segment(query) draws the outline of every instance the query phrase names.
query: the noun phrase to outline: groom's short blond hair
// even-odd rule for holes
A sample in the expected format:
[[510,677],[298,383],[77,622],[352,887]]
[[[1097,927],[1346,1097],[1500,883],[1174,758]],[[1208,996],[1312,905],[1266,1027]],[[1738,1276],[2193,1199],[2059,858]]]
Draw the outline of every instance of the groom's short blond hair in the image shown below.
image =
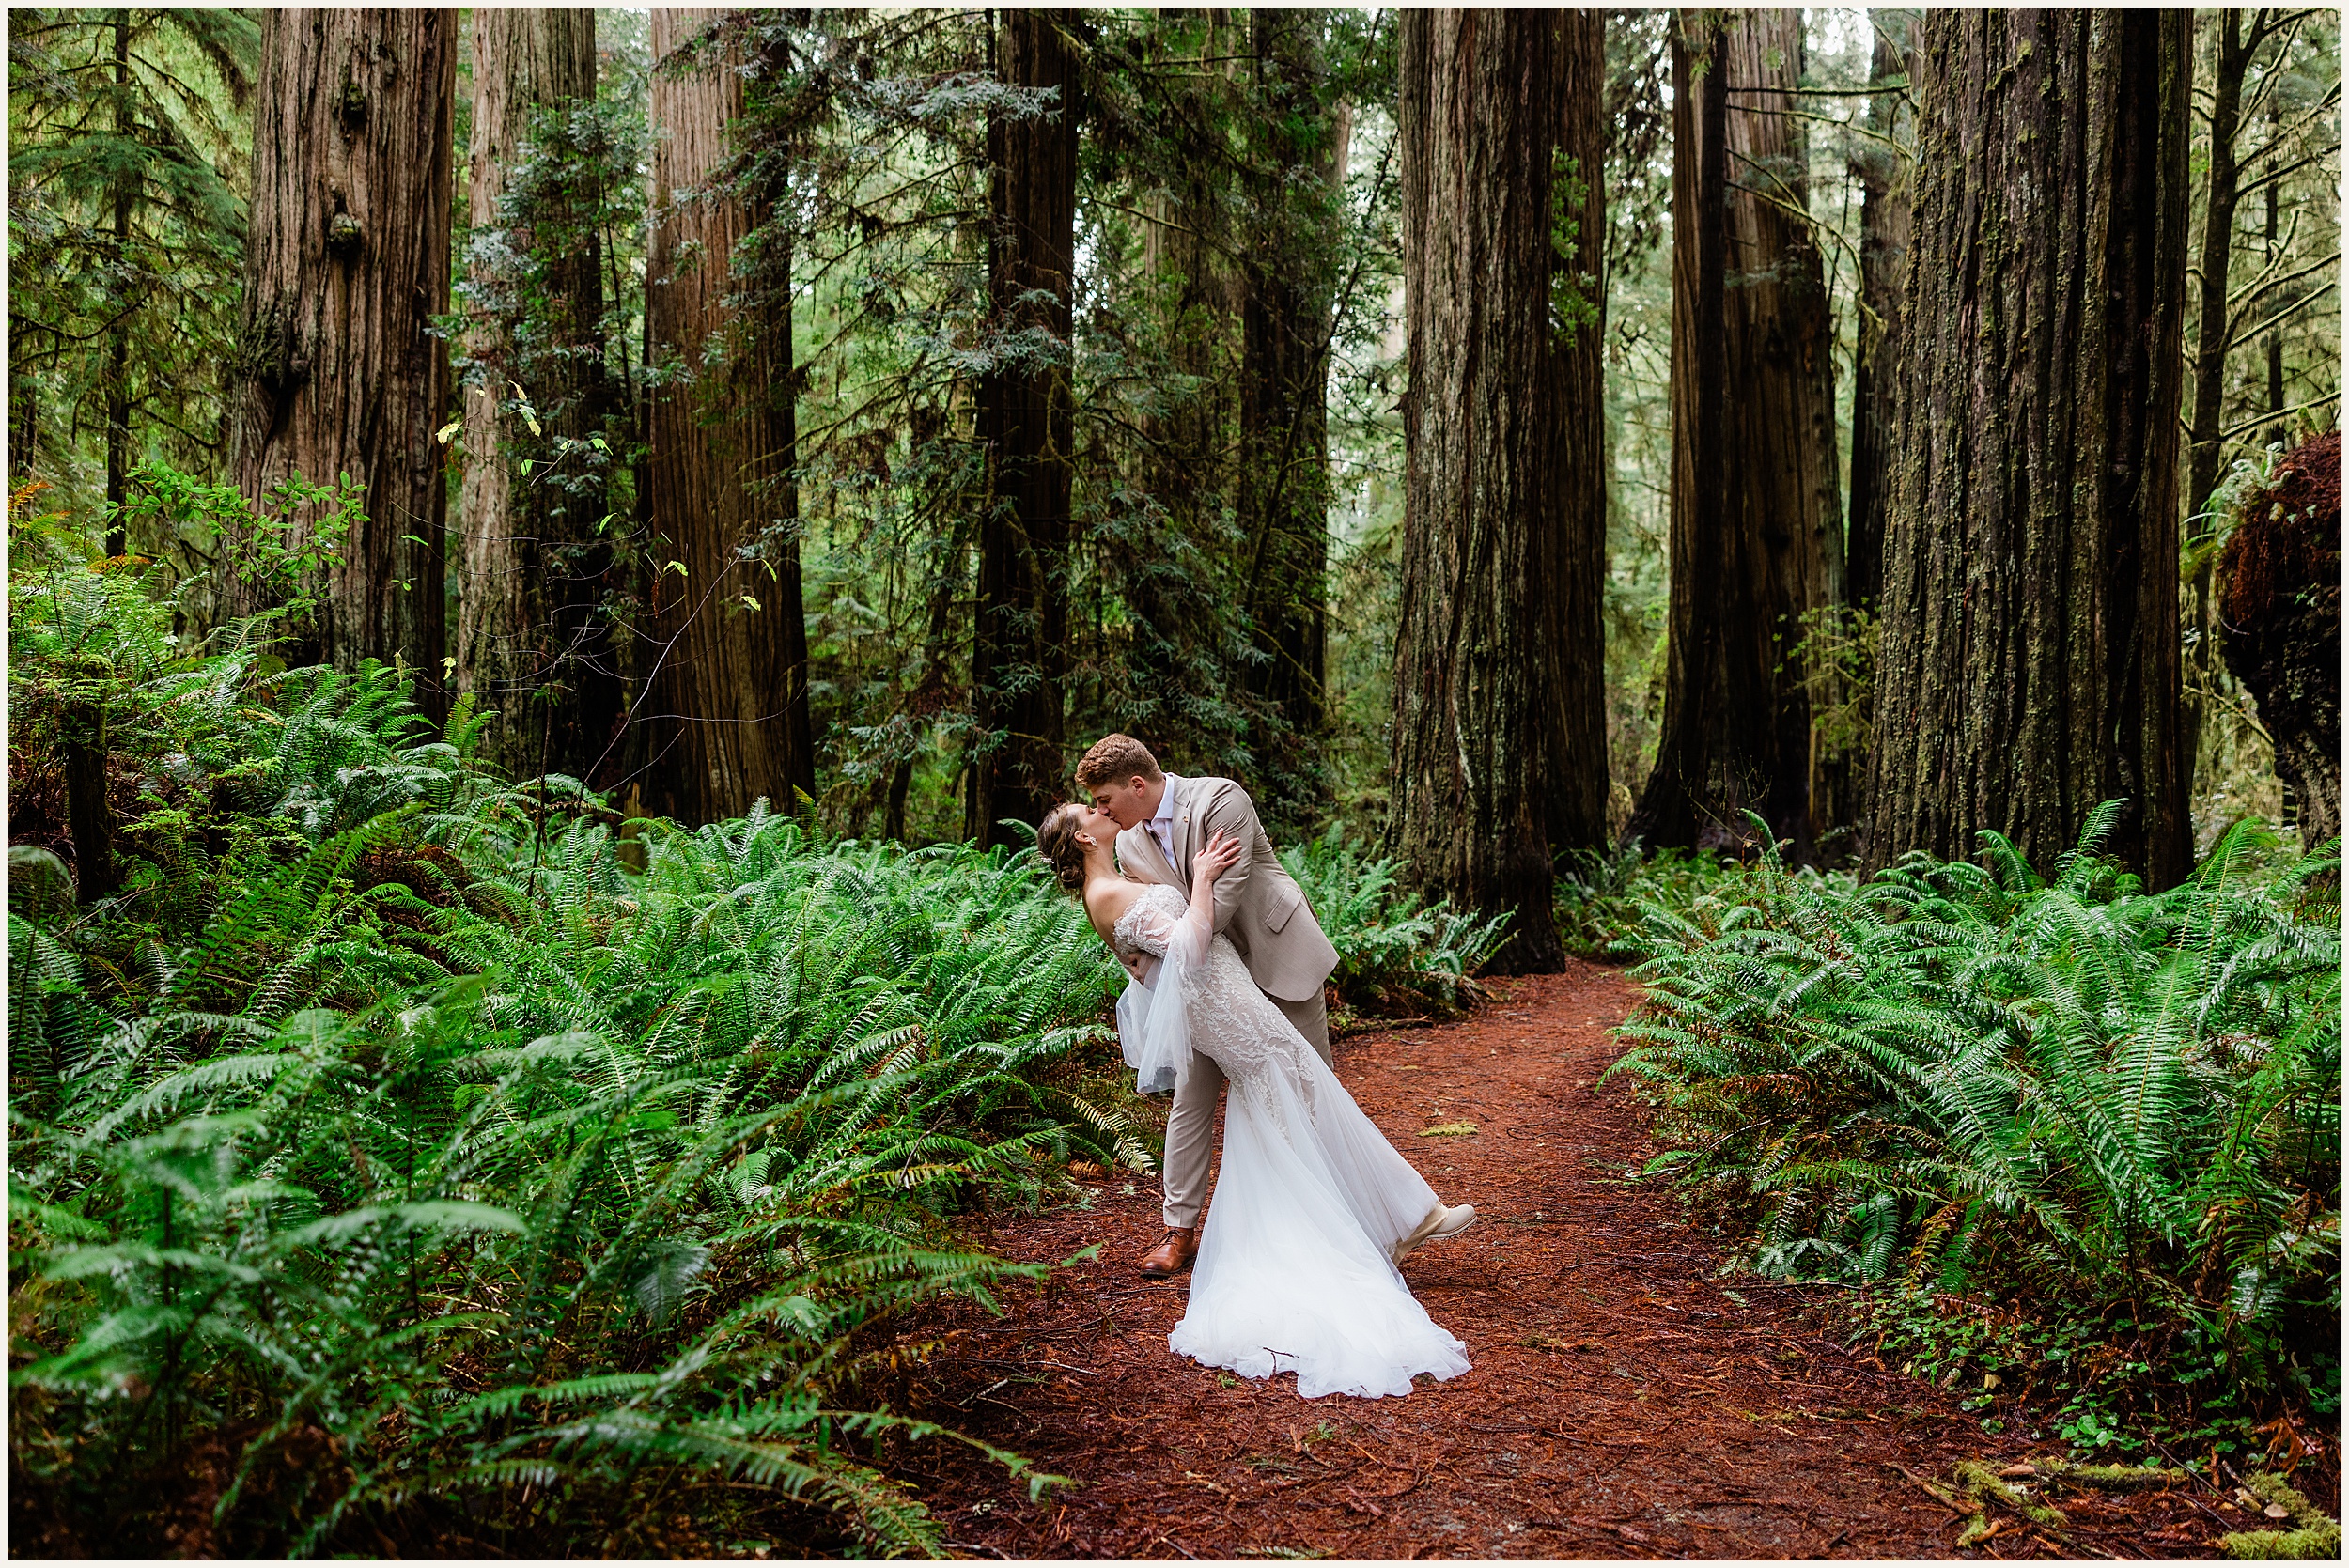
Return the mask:
[[1088,790],[1136,776],[1156,782],[1164,775],[1151,750],[1137,739],[1122,734],[1112,734],[1097,742],[1080,761],[1075,773],[1080,784]]

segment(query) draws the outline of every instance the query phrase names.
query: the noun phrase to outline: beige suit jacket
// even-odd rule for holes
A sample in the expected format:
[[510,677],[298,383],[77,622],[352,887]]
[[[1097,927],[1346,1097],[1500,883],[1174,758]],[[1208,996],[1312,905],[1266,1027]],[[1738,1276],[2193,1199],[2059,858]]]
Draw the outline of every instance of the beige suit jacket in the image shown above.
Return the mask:
[[1277,858],[1249,796],[1235,781],[1219,778],[1185,778],[1168,773],[1165,778],[1172,800],[1174,861],[1171,864],[1144,825],[1122,831],[1115,844],[1120,863],[1128,876],[1190,891],[1193,856],[1221,830],[1240,845],[1241,856],[1214,884],[1214,929],[1231,939],[1260,989],[1276,999],[1301,1002],[1316,997],[1339,956],[1319,926],[1300,889]]

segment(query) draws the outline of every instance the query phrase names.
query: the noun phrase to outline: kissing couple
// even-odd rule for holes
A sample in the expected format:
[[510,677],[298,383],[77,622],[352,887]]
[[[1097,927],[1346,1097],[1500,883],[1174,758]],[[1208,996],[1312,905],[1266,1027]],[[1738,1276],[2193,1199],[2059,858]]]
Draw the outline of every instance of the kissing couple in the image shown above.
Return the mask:
[[[1458,1234],[1476,1218],[1470,1205],[1446,1206],[1361,1110],[1331,1070],[1323,984],[1338,958],[1295,881],[1276,858],[1248,794],[1230,779],[1171,776],[1138,739],[1112,734],[1087,752],[1076,773],[1090,801],[1055,806],[1038,828],[1038,847],[1132,978],[1116,1010],[1124,1050],[1144,1093],[1173,1090],[1163,1175],[1165,1238],[1140,1262],[1143,1274],[1162,1280],[1193,1269],[1187,1312],[1168,1337],[1175,1353],[1256,1379],[1294,1370],[1300,1397],[1408,1395],[1418,1373],[1447,1379],[1470,1369],[1464,1343],[1434,1323],[1411,1294],[1397,1265],[1423,1241]],[[1230,1084],[1222,1168],[1203,1232],[1199,1226],[1220,1094]]]

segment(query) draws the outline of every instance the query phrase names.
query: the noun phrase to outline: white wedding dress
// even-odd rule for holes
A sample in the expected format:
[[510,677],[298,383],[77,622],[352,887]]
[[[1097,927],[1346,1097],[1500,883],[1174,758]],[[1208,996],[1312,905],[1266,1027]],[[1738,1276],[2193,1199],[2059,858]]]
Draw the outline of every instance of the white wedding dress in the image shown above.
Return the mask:
[[1470,1369],[1465,1343],[1431,1321],[1391,1260],[1392,1250],[1438,1206],[1436,1193],[1360,1110],[1330,1067],[1256,986],[1229,939],[1210,933],[1206,911],[1192,911],[1179,890],[1155,883],[1143,889],[1112,931],[1120,952],[1158,959],[1149,986],[1136,979],[1118,1006],[1121,1035],[1144,1090],[1171,1088],[1197,1050],[1221,1066],[1229,1082],[1221,1166],[1200,1239],[1186,1314],[1168,1337],[1175,1353],[1256,1379],[1294,1370],[1300,1397],[1408,1395],[1417,1373],[1448,1379]]

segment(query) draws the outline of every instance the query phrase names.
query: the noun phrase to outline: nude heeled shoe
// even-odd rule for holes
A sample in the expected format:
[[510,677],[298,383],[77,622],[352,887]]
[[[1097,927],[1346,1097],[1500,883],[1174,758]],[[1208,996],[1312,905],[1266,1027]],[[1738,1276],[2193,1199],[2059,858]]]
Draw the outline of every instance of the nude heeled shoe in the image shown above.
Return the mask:
[[1457,1235],[1474,1222],[1476,1213],[1472,1205],[1465,1204],[1448,1207],[1439,1203],[1423,1220],[1408,1234],[1396,1243],[1392,1254],[1392,1260],[1398,1266],[1412,1251],[1427,1241]]

